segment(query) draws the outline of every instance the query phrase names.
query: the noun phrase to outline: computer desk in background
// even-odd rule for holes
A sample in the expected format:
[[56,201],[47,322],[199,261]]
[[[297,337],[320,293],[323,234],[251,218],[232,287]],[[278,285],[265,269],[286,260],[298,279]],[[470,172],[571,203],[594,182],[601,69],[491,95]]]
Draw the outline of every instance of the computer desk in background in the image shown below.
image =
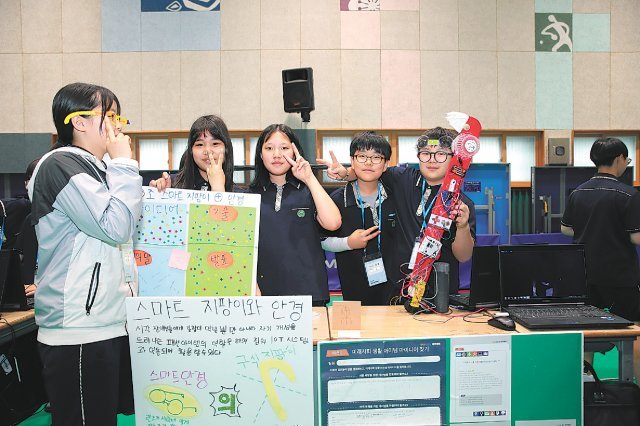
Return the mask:
[[[461,317],[455,317],[444,323],[439,323],[434,321],[443,321],[447,317],[431,314],[419,314],[416,319],[401,306],[364,306],[362,309],[360,338],[365,339],[407,338],[422,337],[494,334],[513,334],[514,332],[504,331],[490,326],[485,323],[473,323],[464,321]],[[588,351],[591,345],[605,343],[613,343],[619,350],[619,380],[633,381],[633,343],[640,334],[640,327],[634,325],[621,329],[581,330],[568,330],[584,332],[585,350]],[[350,337],[341,337],[341,333],[331,325],[331,307],[329,307],[329,323],[332,340],[350,339]],[[535,332],[517,324],[516,331],[522,333],[530,333]],[[471,321],[482,321],[485,317],[467,318]],[[453,310],[454,314],[464,314],[469,312]]]
[[27,311],[5,312],[0,312],[0,345],[11,341],[14,337],[16,338],[29,333],[37,329],[35,322],[35,313],[33,309]]
[[0,396],[2,403],[0,423],[5,424],[2,420],[6,420],[10,424],[17,424],[27,418],[47,401],[41,374],[42,366],[39,358],[36,339],[37,335],[37,327],[35,323],[34,310],[0,313],[0,353],[6,356],[12,368],[10,372],[2,377],[2,385],[0,391]]

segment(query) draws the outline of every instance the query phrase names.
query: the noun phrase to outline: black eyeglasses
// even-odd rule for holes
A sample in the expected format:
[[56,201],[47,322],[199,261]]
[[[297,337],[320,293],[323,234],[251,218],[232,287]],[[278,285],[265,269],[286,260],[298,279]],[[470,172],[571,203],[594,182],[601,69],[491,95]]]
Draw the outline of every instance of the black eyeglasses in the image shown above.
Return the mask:
[[368,159],[370,160],[372,164],[380,164],[385,159],[384,156],[378,155],[368,156],[364,154],[355,154],[354,157],[359,163],[365,163]]
[[453,153],[442,151],[431,152],[427,151],[418,151],[418,157],[419,161],[425,163],[429,162],[433,157],[436,163],[442,163],[446,162],[449,156],[453,156]]

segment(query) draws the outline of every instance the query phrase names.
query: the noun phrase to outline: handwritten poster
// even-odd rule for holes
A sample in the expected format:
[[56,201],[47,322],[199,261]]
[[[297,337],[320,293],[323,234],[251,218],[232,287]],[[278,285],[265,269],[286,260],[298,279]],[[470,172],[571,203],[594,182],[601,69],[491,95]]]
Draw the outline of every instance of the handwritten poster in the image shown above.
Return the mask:
[[270,297],[173,298],[147,297],[129,298],[126,304],[133,373],[136,424],[150,426],[273,425],[298,426],[314,424],[313,385],[312,301],[310,296],[286,297]]
[[134,237],[134,255],[138,267],[139,291],[140,296],[242,296],[255,294],[260,200],[259,195],[250,194],[168,189],[162,193],[151,187],[143,187],[144,193],[142,213]]

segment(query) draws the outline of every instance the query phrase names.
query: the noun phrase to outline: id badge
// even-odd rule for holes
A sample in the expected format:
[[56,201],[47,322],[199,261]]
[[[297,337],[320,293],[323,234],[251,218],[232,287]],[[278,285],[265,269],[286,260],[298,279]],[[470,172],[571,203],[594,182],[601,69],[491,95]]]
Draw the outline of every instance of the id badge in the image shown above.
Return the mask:
[[128,243],[120,245],[120,249],[123,262],[123,269],[125,278],[125,282],[135,282],[135,273],[134,268],[135,262],[132,242],[128,242]]
[[380,253],[375,253],[363,257],[364,265],[370,287],[386,282],[387,278],[382,257]]
[[420,239],[418,236],[415,241],[411,256],[408,267],[409,270],[412,270],[414,268],[417,257],[418,251],[419,253],[420,243]]

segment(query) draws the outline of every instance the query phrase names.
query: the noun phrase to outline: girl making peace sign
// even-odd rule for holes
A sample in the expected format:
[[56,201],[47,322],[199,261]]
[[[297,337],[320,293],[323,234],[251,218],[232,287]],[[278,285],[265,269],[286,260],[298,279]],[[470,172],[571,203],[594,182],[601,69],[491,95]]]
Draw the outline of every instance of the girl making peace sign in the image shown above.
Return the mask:
[[181,161],[179,173],[171,175],[164,171],[161,178],[151,181],[149,185],[155,187],[160,191],[170,187],[185,189],[222,191],[233,192],[233,148],[227,127],[223,120],[215,115],[207,115],[199,118],[194,122],[190,130],[187,148]]
[[329,299],[325,258],[320,243],[319,225],[330,231],[338,229],[342,223],[338,208],[317,180],[308,161],[303,158],[299,140],[291,128],[283,124],[273,124],[264,129],[257,142],[255,158],[256,174],[250,186],[250,192],[262,195],[258,265],[258,284],[262,295],[312,295],[314,306],[323,306]]

